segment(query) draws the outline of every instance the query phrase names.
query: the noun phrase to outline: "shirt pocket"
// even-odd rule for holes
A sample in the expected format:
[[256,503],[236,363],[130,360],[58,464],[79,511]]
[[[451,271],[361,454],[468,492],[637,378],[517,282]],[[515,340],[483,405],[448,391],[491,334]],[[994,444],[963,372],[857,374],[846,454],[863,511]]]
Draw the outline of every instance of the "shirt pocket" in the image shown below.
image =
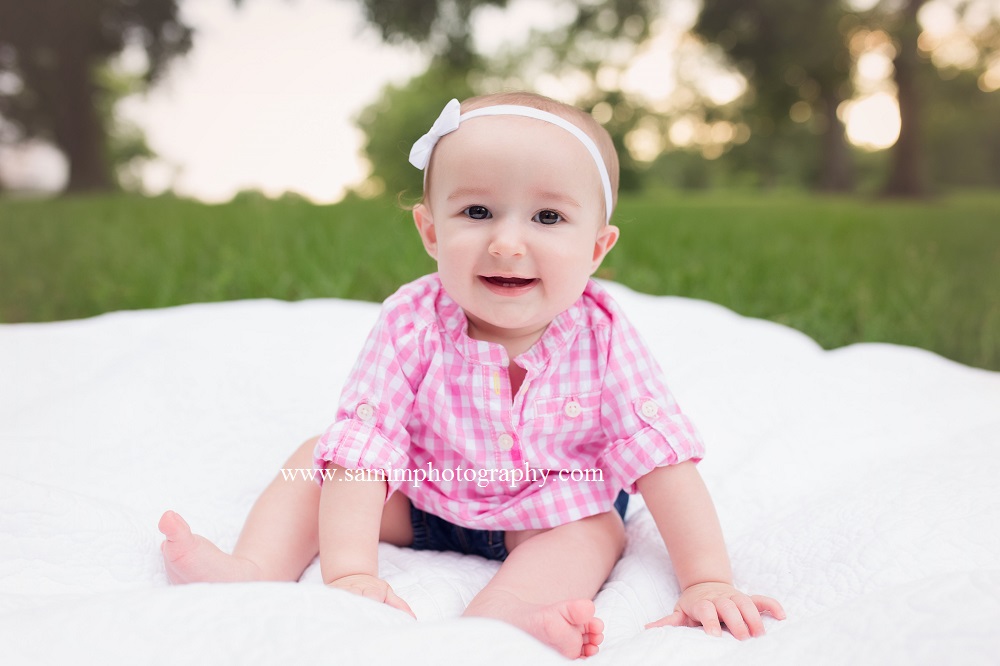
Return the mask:
[[601,391],[596,392],[538,399],[534,403],[536,425],[545,429],[546,432],[557,435],[564,433],[576,433],[590,431],[600,428]]

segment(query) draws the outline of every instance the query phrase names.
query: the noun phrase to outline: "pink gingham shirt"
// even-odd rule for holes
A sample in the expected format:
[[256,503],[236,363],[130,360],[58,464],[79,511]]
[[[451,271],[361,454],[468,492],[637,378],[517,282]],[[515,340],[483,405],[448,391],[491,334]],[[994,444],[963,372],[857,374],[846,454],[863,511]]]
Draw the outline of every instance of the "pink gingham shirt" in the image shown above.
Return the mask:
[[[343,391],[335,422],[320,439],[314,453],[318,468],[330,461],[347,469],[384,470],[391,493],[400,489],[416,507],[458,525],[476,529],[513,530],[548,528],[611,510],[620,488],[635,493],[635,481],[656,467],[702,458],[704,445],[666,387],[659,366],[613,299],[593,280],[576,303],[553,320],[537,343],[514,360],[527,371],[519,392],[513,396],[508,375],[509,360],[504,346],[469,338],[465,313],[445,292],[436,273],[407,284],[386,300]],[[449,482],[444,471],[526,469],[552,470],[545,480],[526,478],[513,488],[508,480],[482,484],[457,475]],[[436,468],[441,478],[416,483],[400,482],[398,469],[426,470]],[[573,470],[601,470],[583,479]]]

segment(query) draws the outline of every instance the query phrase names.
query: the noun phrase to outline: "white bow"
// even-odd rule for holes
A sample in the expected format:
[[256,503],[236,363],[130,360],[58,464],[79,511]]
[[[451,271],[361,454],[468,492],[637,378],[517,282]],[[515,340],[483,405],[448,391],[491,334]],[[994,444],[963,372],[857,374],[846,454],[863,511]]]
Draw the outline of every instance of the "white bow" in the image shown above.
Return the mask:
[[457,99],[453,99],[447,103],[429,131],[417,140],[412,147],[409,156],[409,162],[418,169],[424,170],[428,163],[436,143],[445,135],[459,128],[461,113],[461,105]]

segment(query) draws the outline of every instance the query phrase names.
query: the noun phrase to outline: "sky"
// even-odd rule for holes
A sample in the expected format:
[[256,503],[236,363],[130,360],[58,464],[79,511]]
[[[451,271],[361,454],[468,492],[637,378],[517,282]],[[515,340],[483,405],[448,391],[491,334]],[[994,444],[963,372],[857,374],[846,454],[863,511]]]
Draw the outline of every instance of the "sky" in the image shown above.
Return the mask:
[[366,173],[357,156],[363,137],[351,122],[361,109],[375,100],[386,83],[401,83],[422,70],[428,60],[415,49],[386,47],[371,28],[365,26],[357,3],[340,0],[248,0],[236,11],[231,0],[188,0],[181,6],[186,21],[197,28],[194,49],[172,67],[169,77],[144,98],[134,98],[123,105],[122,113],[145,129],[149,143],[161,159],[145,171],[144,183],[152,193],[172,186],[178,193],[212,201],[226,200],[241,189],[257,188],[271,195],[292,189],[318,202],[338,201],[347,185],[360,181]]
[[[207,201],[225,201],[242,189],[258,189],[272,196],[293,190],[321,204],[336,201],[367,176],[367,167],[358,156],[363,137],[352,121],[363,108],[375,101],[385,84],[400,84],[427,68],[428,56],[414,46],[387,46],[363,19],[359,3],[351,0],[245,0],[238,10],[231,0],[182,0],[181,18],[196,30],[192,50],[172,63],[168,72],[149,93],[123,100],[116,111],[141,128],[158,159],[141,169],[144,190],[153,195],[172,187],[177,193]],[[487,7],[476,14],[477,45],[487,53],[526,36],[529,29],[562,21],[567,6],[539,0],[511,0],[506,12]],[[67,178],[67,163],[53,147],[34,142],[0,154],[0,169],[9,185],[58,190]],[[124,53],[121,62],[124,69],[142,70],[144,57],[139,50]]]
[[[291,190],[319,203],[335,202],[366,177],[367,167],[358,156],[363,137],[352,121],[388,83],[401,84],[425,68],[429,58],[415,47],[386,46],[362,17],[359,3],[349,0],[245,0],[238,11],[231,0],[185,0],[181,6],[183,20],[196,29],[192,51],[173,62],[166,76],[148,93],[121,101],[117,112],[143,129],[157,159],[142,170],[143,188],[152,195],[171,188],[181,195],[208,201],[225,201],[242,189],[258,189],[272,196]],[[669,15],[658,25],[659,35],[631,57],[629,68],[617,83],[630,92],[643,94],[654,108],[668,100],[674,85],[664,61],[677,55],[685,32],[697,13],[696,1],[668,3]],[[551,26],[566,21],[567,5],[539,0],[511,0],[506,10],[482,9],[475,16],[474,32],[479,50],[488,53],[523,39],[531,28]],[[849,136],[858,144],[884,148],[898,130],[898,113],[894,97],[875,87],[868,98],[846,109]],[[7,182],[20,180],[47,189],[56,189],[66,180],[66,161],[53,148],[34,144],[15,152],[6,151],[0,166]],[[737,96],[742,86],[732,77],[715,72],[701,78],[711,83],[707,95],[722,100]],[[539,92],[561,98],[573,97],[572,80],[543,77],[535,84]],[[125,52],[121,62],[125,69],[142,67],[142,52]],[[887,60],[876,53],[869,58],[869,70],[877,80]]]

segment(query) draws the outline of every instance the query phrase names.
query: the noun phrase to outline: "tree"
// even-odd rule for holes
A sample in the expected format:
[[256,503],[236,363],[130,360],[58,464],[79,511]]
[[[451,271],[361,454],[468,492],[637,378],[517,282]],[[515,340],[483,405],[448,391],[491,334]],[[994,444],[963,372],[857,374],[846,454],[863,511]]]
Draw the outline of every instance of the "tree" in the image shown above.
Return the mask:
[[488,58],[477,52],[471,32],[474,11],[484,6],[506,7],[507,0],[361,0],[367,18],[390,44],[405,41],[421,45],[432,54],[430,69],[400,87],[386,87],[380,100],[361,113],[358,124],[367,137],[363,152],[373,167],[369,186],[394,192],[414,190],[419,183],[419,173],[405,165],[409,143],[423,133],[443,107],[443,94],[460,98],[504,88],[531,88],[532,78],[540,73],[567,77],[581,75],[591,83],[575,102],[588,111],[603,102],[617,111],[606,126],[618,148],[621,159],[621,190],[638,187],[636,167],[624,146],[624,137],[642,117],[641,108],[617,90],[607,90],[596,84],[598,70],[609,65],[609,52],[616,47],[634,48],[649,35],[649,25],[661,6],[659,0],[612,0],[574,4],[575,15],[568,23],[531,35],[525,48]]
[[847,13],[839,0],[742,0],[737,3],[726,0],[705,0],[693,31],[724,51],[751,85],[747,113],[752,131],[751,144],[759,144],[762,137],[773,142],[775,136],[788,135],[782,128],[797,120],[810,123],[819,137],[819,188],[829,191],[846,191],[853,188],[854,176],[843,124],[836,110],[850,95],[851,59],[841,28]]
[[423,74],[416,76],[401,86],[388,86],[383,89],[379,99],[361,112],[355,121],[366,137],[362,149],[372,168],[364,189],[375,195],[384,192],[415,198],[422,190],[422,172],[409,165],[408,156],[412,142],[430,127],[445,103],[444,94],[461,99],[473,95],[465,69],[457,69],[444,59],[435,59]]
[[[942,77],[955,78],[961,71],[984,72],[995,62],[1000,48],[1000,5],[994,0],[879,0],[866,12],[850,12],[841,0],[816,0],[807,3],[794,0],[744,0],[737,4],[726,0],[705,0],[695,31],[724,50],[753,85],[747,110],[751,126],[787,125],[789,112],[808,104],[809,114],[822,121],[822,170],[819,182],[823,189],[846,189],[849,154],[836,109],[854,94],[851,77],[853,55],[849,46],[857,38],[882,33],[892,42],[892,74],[901,120],[900,135],[890,151],[883,192],[889,196],[920,197],[929,193],[930,148],[948,150],[939,140],[931,147],[925,125],[928,105],[935,105],[938,125],[933,130],[941,135],[941,99],[952,89]],[[921,23],[923,8],[949,13],[955,25],[953,37],[963,42],[962,52],[974,54],[961,63],[939,64],[936,51]],[[966,88],[970,103],[950,114],[964,117],[964,121],[952,120],[951,132],[963,135],[980,124],[975,110],[994,106],[981,97],[988,88],[980,84],[980,94]]]
[[987,187],[1000,188],[1000,112],[1000,91],[986,92],[978,85],[976,72],[968,70],[957,72],[942,80],[935,71],[924,68],[920,73],[922,78],[932,80],[922,82],[927,89],[932,83],[936,94],[925,98],[922,110],[921,132],[927,156],[925,167],[930,182],[935,186]]
[[[981,84],[978,89],[961,83],[996,65],[1000,51],[1000,4],[993,0],[941,0],[931,3],[926,0],[879,0],[865,19],[873,28],[883,30],[894,38],[893,80],[896,85],[901,124],[899,138],[891,149],[889,171],[883,189],[886,196],[923,197],[931,192],[930,175],[937,175],[939,183],[951,180],[951,174],[940,174],[942,157],[966,175],[965,184],[995,183],[996,175],[970,173],[971,163],[996,164],[995,142],[997,137],[996,110],[996,92]],[[929,32],[925,32],[920,16],[924,8],[949,15],[955,25],[939,52]],[[965,144],[970,148],[961,161],[954,160],[954,146],[939,140],[942,130],[951,134],[952,141]],[[957,51],[965,57],[938,57],[950,50],[948,43],[962,46]],[[942,127],[942,115],[951,116],[950,128]]]
[[471,25],[472,14],[482,6],[506,7],[508,0],[360,0],[366,20],[381,32],[383,40],[390,44],[407,41],[428,46],[435,57],[445,61],[443,66],[457,70],[469,67],[476,58],[472,44]]
[[113,167],[109,154],[108,114],[102,115],[101,108],[108,109],[107,98],[116,94],[102,82],[101,73],[111,59],[129,46],[140,48],[145,54],[148,64],[143,80],[148,84],[154,82],[172,58],[187,51],[191,44],[191,30],[179,20],[177,0],[0,0],[0,75],[8,84],[0,87],[0,117],[14,127],[18,139],[41,138],[53,142],[67,157],[70,167],[68,191],[106,190],[114,187]]
[[922,125],[922,109],[924,101],[920,83],[920,69],[927,65],[921,62],[918,41],[921,29],[918,19],[918,13],[927,0],[908,0],[887,2],[883,0],[873,9],[873,23],[880,24],[889,34],[894,36],[895,55],[893,59],[893,77],[896,85],[900,116],[900,131],[898,139],[891,149],[889,172],[883,191],[884,195],[913,198],[925,196],[928,192]]

